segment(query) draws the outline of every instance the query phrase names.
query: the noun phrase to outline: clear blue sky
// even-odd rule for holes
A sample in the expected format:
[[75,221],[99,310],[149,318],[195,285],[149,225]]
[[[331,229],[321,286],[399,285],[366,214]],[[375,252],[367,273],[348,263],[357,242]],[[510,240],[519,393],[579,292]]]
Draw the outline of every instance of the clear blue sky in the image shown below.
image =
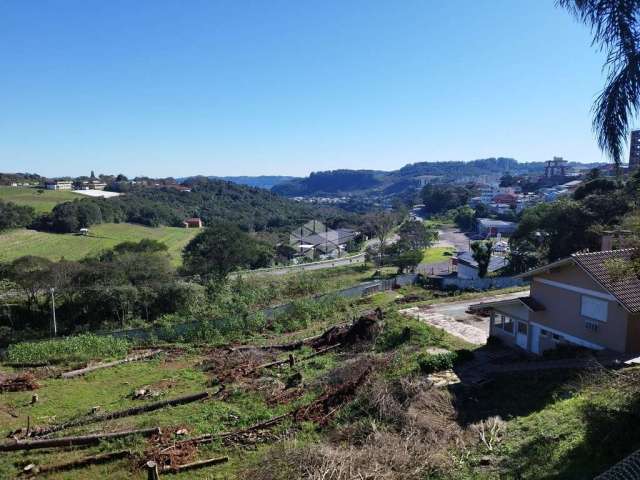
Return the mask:
[[0,12],[0,171],[29,171],[51,176],[96,173],[163,176],[210,175],[306,174],[311,171],[344,168],[393,169],[414,161],[468,160],[493,156],[511,156],[521,161],[540,161],[559,154],[570,160],[587,162],[604,160],[592,136],[590,106],[603,84],[601,69],[603,55],[591,48],[589,31],[549,0],[313,0],[169,0],[2,0]]

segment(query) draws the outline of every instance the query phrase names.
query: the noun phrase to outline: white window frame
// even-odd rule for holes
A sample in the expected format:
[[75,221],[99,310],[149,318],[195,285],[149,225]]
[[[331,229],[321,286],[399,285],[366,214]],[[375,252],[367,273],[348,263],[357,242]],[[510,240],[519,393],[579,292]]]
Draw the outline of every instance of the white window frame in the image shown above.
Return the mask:
[[[608,314],[609,302],[601,298],[597,298],[589,295],[581,295],[580,310],[580,314],[584,317],[593,320],[601,322],[607,322],[608,318]],[[587,311],[585,314],[585,299],[587,302]],[[599,311],[604,307],[603,315],[601,315]],[[589,310],[589,306],[598,308]]]

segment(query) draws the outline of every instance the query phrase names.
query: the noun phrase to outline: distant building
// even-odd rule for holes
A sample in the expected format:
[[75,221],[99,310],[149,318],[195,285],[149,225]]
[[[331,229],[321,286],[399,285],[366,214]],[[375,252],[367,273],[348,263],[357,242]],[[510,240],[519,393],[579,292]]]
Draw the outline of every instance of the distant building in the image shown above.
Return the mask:
[[350,229],[331,229],[327,227],[321,222],[314,220],[291,232],[289,245],[295,249],[298,255],[312,257],[316,254],[330,256],[340,256],[341,252],[346,249],[346,244],[355,238],[358,233]]
[[[462,252],[457,255],[454,263],[457,264],[457,277],[463,279],[475,279],[479,278],[479,269],[477,261],[475,260],[470,252]],[[505,256],[495,255],[491,255],[487,273],[493,273],[504,268],[509,264]]]
[[629,160],[629,170],[637,169],[640,165],[640,130],[633,130],[631,133],[630,145]]
[[45,182],[45,185],[46,189],[51,190],[72,190],[73,186],[73,182],[69,181],[61,181],[55,180],[53,181],[49,181]]
[[183,226],[186,228],[196,228],[198,229],[203,227],[203,223],[201,219],[199,218],[188,218],[183,221]]
[[546,161],[545,172],[545,178],[550,179],[548,178],[561,177],[566,177],[566,170],[568,162],[561,157],[553,157],[553,160]]
[[499,234],[504,236],[508,236],[515,232],[517,225],[515,222],[511,222],[486,218],[479,218],[477,221],[477,226],[478,234],[484,237],[495,237]]

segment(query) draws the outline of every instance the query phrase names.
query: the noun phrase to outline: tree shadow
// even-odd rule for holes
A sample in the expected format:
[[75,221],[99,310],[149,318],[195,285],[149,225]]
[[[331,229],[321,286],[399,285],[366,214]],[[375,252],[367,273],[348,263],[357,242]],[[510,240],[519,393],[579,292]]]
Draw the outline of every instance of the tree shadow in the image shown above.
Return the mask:
[[[557,400],[571,395],[584,372],[579,370],[548,370],[519,372],[488,376],[486,372],[487,358],[496,350],[486,346],[474,351],[476,359],[472,362],[453,369],[461,379],[463,383],[450,385],[449,389],[452,394],[459,424],[464,427],[493,416],[499,416],[505,420],[539,411]],[[505,362],[522,360],[521,356],[514,350],[513,357],[503,356]]]

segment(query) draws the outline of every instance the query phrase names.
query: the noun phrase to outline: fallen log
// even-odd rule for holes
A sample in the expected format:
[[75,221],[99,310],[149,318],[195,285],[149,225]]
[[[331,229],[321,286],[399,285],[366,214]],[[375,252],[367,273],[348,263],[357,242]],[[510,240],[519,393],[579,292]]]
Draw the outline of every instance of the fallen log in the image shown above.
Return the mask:
[[229,432],[224,432],[213,434],[205,434],[197,437],[193,437],[172,443],[169,448],[179,447],[186,444],[193,443],[194,445],[210,443],[218,439],[223,439],[245,434],[253,431],[271,427],[279,423],[285,419],[295,414],[296,410],[283,414],[258,423],[246,428]]
[[295,359],[291,353],[288,358],[284,360],[281,360],[268,363],[260,365],[254,368],[247,373],[251,373],[253,372],[261,369],[274,367],[286,364],[288,364],[292,367],[295,363]]
[[86,445],[92,445],[100,443],[103,440],[109,440],[128,436],[137,435],[149,436],[161,434],[161,429],[157,427],[144,429],[129,430],[107,433],[95,434],[83,436],[66,437],[51,439],[25,440],[21,440],[0,444],[0,451],[11,451],[26,450],[48,448],[62,448],[71,446]]
[[335,349],[339,348],[342,344],[338,343],[322,349],[321,349],[298,360],[299,362],[308,360],[310,359],[324,354]]
[[109,452],[90,456],[63,463],[50,465],[36,466],[28,472],[36,474],[70,470],[76,468],[80,468],[91,465],[99,464],[131,456],[131,450],[121,450],[119,451]]
[[157,355],[163,351],[161,350],[155,350],[153,351],[119,360],[110,362],[97,364],[80,369],[62,373],[61,377],[66,379],[73,378],[84,375],[93,371],[101,369],[108,368],[119,365],[135,361],[143,360]]
[[171,467],[166,467],[162,469],[162,473],[179,473],[188,470],[207,467],[208,466],[220,464],[228,462],[228,457],[222,457],[220,458],[215,458],[189,463],[184,464]]
[[69,428],[76,427],[108,420],[136,415],[156,410],[170,406],[174,406],[189,403],[208,398],[211,395],[205,391],[197,393],[151,403],[123,410],[85,417],[70,421],[65,423],[37,429],[37,436],[41,436],[46,435]]

